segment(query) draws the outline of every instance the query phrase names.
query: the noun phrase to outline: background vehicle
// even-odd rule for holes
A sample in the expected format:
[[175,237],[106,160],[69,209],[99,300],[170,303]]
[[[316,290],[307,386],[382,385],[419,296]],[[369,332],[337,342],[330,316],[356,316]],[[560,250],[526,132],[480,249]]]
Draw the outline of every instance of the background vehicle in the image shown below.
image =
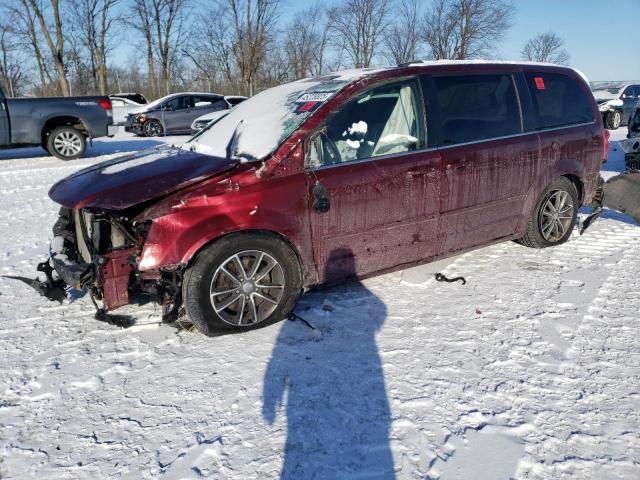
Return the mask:
[[139,93],[118,93],[110,95],[110,97],[123,98],[131,101],[135,103],[140,105],[144,105],[149,103],[146,97]]
[[169,134],[187,134],[191,132],[191,125],[194,119],[204,114],[228,108],[228,104],[222,95],[203,93],[179,93],[166,96],[137,109],[132,110],[129,114],[126,121],[125,130],[136,134],[151,137]]
[[236,105],[247,99],[247,97],[239,96],[225,96],[224,98],[228,105],[227,109],[213,112],[203,115],[195,119],[191,125],[191,131],[194,135],[196,133],[206,126],[213,120],[220,118],[226,114],[228,110],[232,108]]
[[127,119],[128,113],[138,110],[143,105],[134,101],[124,97],[110,96],[111,102],[112,103],[113,119],[114,125],[121,125],[125,123]]
[[449,62],[429,62],[382,70],[359,70],[302,80],[266,90],[237,106],[180,148],[167,148],[103,163],[72,175],[53,186],[49,197],[63,206],[50,260],[64,283],[89,290],[109,311],[130,302],[130,296],[146,293],[163,305],[168,316],[183,307],[196,326],[205,333],[266,325],[287,317],[303,287],[372,275],[510,239],[535,249],[564,243],[572,233],[580,206],[590,204],[595,195],[600,167],[607,153],[607,138],[596,105],[583,76],[568,68],[529,64]]
[[603,118],[606,128],[614,130],[627,124],[635,106],[640,98],[640,84],[620,83],[600,83],[595,85],[591,88]]
[[97,96],[85,97],[18,98],[6,98],[0,88],[0,147],[8,147],[40,145],[51,154],[63,160],[69,160],[82,157],[86,149],[86,139],[107,136],[112,136],[115,132],[112,126],[112,106],[109,98]]

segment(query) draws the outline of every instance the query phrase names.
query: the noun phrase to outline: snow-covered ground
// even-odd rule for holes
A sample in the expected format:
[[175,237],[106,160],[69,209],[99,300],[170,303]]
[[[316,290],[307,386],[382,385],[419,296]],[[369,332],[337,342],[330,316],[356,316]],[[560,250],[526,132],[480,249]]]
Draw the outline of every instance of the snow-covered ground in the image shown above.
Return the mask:
[[[10,479],[174,479],[207,477],[217,479],[469,479],[640,479],[640,227],[624,216],[608,210],[586,233],[555,249],[535,250],[506,242],[447,260],[304,296],[297,311],[318,328],[316,332],[299,321],[287,321],[258,331],[212,338],[163,326],[152,307],[135,311],[138,324],[126,330],[94,320],[92,303],[85,299],[61,306],[44,300],[18,281],[0,280],[0,477]],[[88,159],[65,163],[34,149],[0,152],[0,273],[33,276],[35,263],[45,258],[57,208],[45,195],[52,182],[93,162],[158,142],[121,135],[112,140],[96,141]],[[433,272],[466,276],[467,285],[435,283]],[[623,158],[614,140],[606,170],[621,171]],[[613,139],[621,139],[626,129],[613,132]]]

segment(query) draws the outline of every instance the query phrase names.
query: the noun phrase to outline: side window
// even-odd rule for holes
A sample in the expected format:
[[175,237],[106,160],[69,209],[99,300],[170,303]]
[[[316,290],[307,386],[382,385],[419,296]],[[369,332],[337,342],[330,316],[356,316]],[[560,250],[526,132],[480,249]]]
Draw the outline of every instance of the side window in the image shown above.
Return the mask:
[[183,109],[187,108],[188,102],[188,97],[175,97],[168,101],[163,104],[163,110],[167,110],[174,111]]
[[522,133],[522,120],[516,90],[512,76],[508,74],[492,74],[490,75],[458,75],[434,77],[438,107],[440,116],[441,144],[446,145],[456,144]]
[[340,110],[331,116],[323,128],[320,135],[312,145],[313,151],[308,163],[312,166],[335,164],[375,157],[396,154],[416,150],[423,144],[417,91],[415,81],[406,81],[376,87],[361,94],[347,102]]
[[227,105],[224,99],[212,97],[192,97],[193,103],[194,108],[213,108],[215,111],[227,109]]
[[584,92],[577,84],[575,80],[562,74],[533,73],[526,74],[535,112],[538,120],[538,129],[551,128],[590,122],[594,121],[591,105]]

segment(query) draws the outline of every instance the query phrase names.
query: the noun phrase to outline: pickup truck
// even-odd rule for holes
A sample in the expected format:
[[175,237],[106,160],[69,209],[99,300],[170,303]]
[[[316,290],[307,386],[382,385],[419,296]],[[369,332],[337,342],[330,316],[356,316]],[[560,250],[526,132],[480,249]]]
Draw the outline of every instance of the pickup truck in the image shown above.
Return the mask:
[[40,145],[51,154],[63,160],[70,160],[82,157],[85,152],[88,138],[111,136],[115,133],[115,128],[112,124],[112,104],[108,97],[93,96],[79,97],[23,98],[6,98],[1,88],[0,90],[0,148]]

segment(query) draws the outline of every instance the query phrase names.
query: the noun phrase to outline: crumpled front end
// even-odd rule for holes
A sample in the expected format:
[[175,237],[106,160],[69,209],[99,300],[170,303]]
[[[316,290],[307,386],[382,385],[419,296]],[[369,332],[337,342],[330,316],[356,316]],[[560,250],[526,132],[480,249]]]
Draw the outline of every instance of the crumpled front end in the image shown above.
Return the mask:
[[59,218],[53,228],[54,238],[51,244],[49,262],[59,277],[69,287],[79,290],[87,290],[99,310],[106,312],[131,303],[144,303],[148,301],[156,301],[166,307],[165,314],[177,308],[179,300],[179,280],[176,272],[160,272],[140,273],[137,267],[137,263],[148,227],[146,223],[134,224],[126,216],[106,211],[61,208]]

